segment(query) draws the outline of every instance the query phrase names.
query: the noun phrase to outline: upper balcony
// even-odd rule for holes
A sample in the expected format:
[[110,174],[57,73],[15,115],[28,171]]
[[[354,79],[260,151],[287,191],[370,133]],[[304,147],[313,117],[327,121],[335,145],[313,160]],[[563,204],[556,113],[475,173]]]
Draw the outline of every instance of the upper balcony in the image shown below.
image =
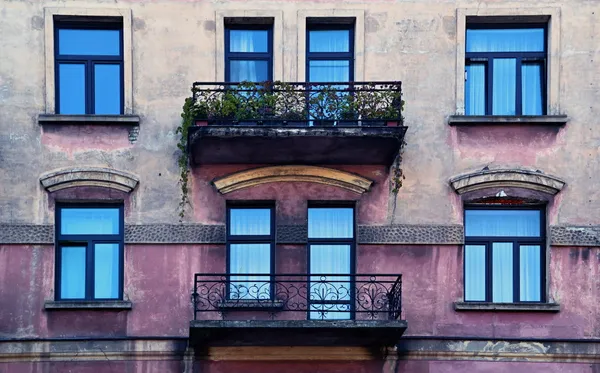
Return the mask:
[[279,82],[245,83],[193,83],[192,109],[196,119],[195,124],[188,131],[188,147],[192,164],[363,164],[390,165],[399,152],[407,128],[403,126],[402,110],[403,106],[401,82],[299,83],[283,83]]
[[267,275],[263,274],[245,275],[211,274],[196,274],[192,299],[194,307],[194,319],[190,324],[190,339],[193,344],[208,346],[279,345],[302,345],[325,346],[330,345],[379,347],[395,345],[407,328],[407,322],[401,319],[401,275],[393,275],[287,274]]

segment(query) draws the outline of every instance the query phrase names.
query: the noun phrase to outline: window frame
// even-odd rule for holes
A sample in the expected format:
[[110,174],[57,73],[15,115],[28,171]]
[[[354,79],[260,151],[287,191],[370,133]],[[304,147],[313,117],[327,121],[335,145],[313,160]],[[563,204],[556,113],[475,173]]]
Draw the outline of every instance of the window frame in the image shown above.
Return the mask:
[[[505,116],[505,114],[493,114],[493,60],[503,58],[515,58],[515,116],[523,116],[522,103],[522,66],[523,60],[531,61],[535,61],[540,64],[542,76],[540,78],[542,93],[541,102],[542,110],[541,114],[534,114],[543,116],[547,115],[548,93],[548,46],[549,30],[547,22],[543,23],[538,22],[534,23],[512,23],[468,22],[467,20],[465,30],[464,72],[465,88],[463,91],[465,106],[465,115],[470,116],[476,116],[480,114],[466,114],[466,103],[468,99],[466,96],[467,66],[476,63],[481,63],[485,64],[485,112],[484,116]],[[533,28],[542,28],[544,33],[544,52],[466,52],[467,40],[467,31],[472,30],[515,29],[530,29]]]
[[[103,22],[97,21],[95,22],[71,20],[55,20],[53,33],[54,53],[54,66],[55,114],[61,114],[60,109],[60,64],[85,64],[85,113],[73,114],[74,115],[124,115],[125,108],[125,86],[124,41],[123,33],[124,26],[123,21]],[[90,55],[61,55],[59,52],[59,29],[100,30],[115,30],[119,32],[119,56]],[[109,114],[95,114],[95,90],[94,67],[98,64],[119,65],[120,71],[119,81],[120,97],[120,109],[119,113]]]
[[349,304],[350,308],[349,312],[350,316],[350,320],[355,320],[356,316],[356,295],[355,280],[354,276],[356,272],[357,214],[357,208],[356,203],[352,202],[337,201],[333,202],[329,201],[325,202],[321,201],[308,201],[307,208],[307,226],[308,228],[308,210],[322,208],[351,208],[353,211],[352,238],[310,238],[307,228],[307,287],[308,291],[307,298],[307,320],[310,320],[311,308],[312,302],[310,298],[311,280],[312,275],[311,268],[311,245],[350,245],[350,267],[349,272],[350,282],[350,300],[347,302],[343,301],[327,302],[321,302],[316,304]]
[[[124,207],[122,203],[58,203],[55,207],[55,291],[55,301],[118,301],[123,300],[124,278]],[[62,216],[62,209],[85,209],[87,208],[95,208],[118,209],[119,223],[119,234],[61,234]],[[102,243],[118,244],[119,248],[119,261],[118,298],[94,298],[95,280],[95,244]],[[83,246],[84,244],[86,248],[85,292],[85,298],[62,298],[61,289],[62,247],[75,246]]]
[[[356,27],[355,22],[351,23],[323,23],[311,22],[307,20],[306,29],[306,52],[305,61],[306,81],[313,83],[329,83],[327,82],[312,82],[310,75],[310,62],[314,60],[324,60],[349,61],[349,77],[348,82],[353,82],[355,78],[355,29]],[[335,30],[349,30],[349,52],[310,52],[310,31],[332,31]]]
[[[231,68],[230,61],[241,60],[263,61],[267,61],[268,65],[268,77],[267,81],[273,81],[273,24],[268,23],[262,24],[227,24],[226,22],[224,30],[225,40],[224,46],[225,74],[225,82],[230,83],[241,83],[231,81]],[[230,52],[230,32],[233,30],[260,30],[267,31],[267,52]],[[254,82],[258,84],[262,82]]]
[[[511,303],[530,304],[547,303],[546,284],[547,275],[546,260],[547,256],[546,249],[546,205],[527,206],[487,205],[467,204],[463,210],[463,218],[465,233],[464,237],[463,256],[463,298],[466,303],[486,303],[503,304],[508,302],[493,302],[493,243],[512,243],[513,275],[512,281],[513,287],[513,298]],[[540,215],[540,237],[522,236],[472,236],[470,237],[466,235],[466,212],[470,210],[488,210],[539,211]],[[524,245],[539,245],[540,249],[540,301],[520,301],[520,248]],[[467,300],[466,297],[466,261],[466,246],[472,245],[485,246],[485,300]]]
[[[264,244],[266,243],[270,245],[270,271],[269,275],[270,289],[270,299],[274,301],[275,291],[275,263],[276,257],[275,253],[276,241],[275,226],[276,228],[275,217],[275,202],[267,201],[269,202],[254,202],[250,203],[228,202],[226,208],[226,275],[227,273],[226,299],[231,300],[230,287],[232,281],[230,277],[244,274],[231,274],[231,244]],[[270,209],[270,235],[231,235],[231,209]]]

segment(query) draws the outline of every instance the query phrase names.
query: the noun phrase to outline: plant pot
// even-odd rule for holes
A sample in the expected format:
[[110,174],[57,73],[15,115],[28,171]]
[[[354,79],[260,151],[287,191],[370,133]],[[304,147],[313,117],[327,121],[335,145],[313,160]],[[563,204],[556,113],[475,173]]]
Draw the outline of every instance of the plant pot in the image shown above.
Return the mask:
[[331,127],[335,125],[335,120],[315,120],[314,122],[314,126],[325,127]]
[[241,120],[236,122],[236,124],[240,126],[257,126],[261,124],[262,123],[256,120]]
[[362,124],[363,126],[376,127],[382,127],[386,126],[386,121],[380,120],[365,120],[367,121],[363,121]]
[[397,127],[399,123],[396,121],[387,121],[387,123],[386,123],[388,127]]
[[344,127],[358,126],[358,120],[354,119],[350,120],[342,120],[338,121],[338,126],[346,126]]
[[208,120],[196,120],[195,122],[195,126],[208,126],[209,124]]

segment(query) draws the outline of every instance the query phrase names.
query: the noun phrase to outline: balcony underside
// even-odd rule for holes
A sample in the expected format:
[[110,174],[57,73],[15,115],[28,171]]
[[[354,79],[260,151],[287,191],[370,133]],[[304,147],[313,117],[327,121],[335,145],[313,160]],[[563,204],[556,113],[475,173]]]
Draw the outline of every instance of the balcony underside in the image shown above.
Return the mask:
[[266,320],[196,320],[190,322],[190,341],[193,345],[212,346],[216,347],[225,346],[278,346],[282,345],[291,346],[359,346],[370,347],[393,346],[399,341],[407,327],[407,322],[403,320],[386,321],[382,320],[341,320],[335,321],[325,320],[298,320],[288,321]]
[[189,129],[189,147],[192,163],[196,165],[207,164],[334,164],[391,165],[399,151],[407,128],[403,127],[308,127],[300,128],[261,126],[196,126]]

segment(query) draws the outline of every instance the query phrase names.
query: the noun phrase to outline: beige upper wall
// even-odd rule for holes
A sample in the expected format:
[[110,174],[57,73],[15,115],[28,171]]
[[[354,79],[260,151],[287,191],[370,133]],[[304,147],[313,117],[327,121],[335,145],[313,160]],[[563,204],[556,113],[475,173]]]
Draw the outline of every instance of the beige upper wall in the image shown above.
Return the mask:
[[[567,184],[550,213],[550,224],[600,224],[600,135],[598,119],[600,112],[600,44],[599,40],[600,3],[588,1],[540,2],[523,1],[497,2],[487,5],[480,2],[386,1],[303,1],[283,3],[279,1],[223,1],[218,3],[202,1],[48,1],[20,2],[1,0],[0,5],[0,178],[0,223],[50,223],[51,217],[46,193],[39,183],[39,175],[54,169],[78,165],[111,167],[136,174],[141,182],[134,193],[129,223],[176,222],[179,196],[175,130],[180,120],[181,107],[193,81],[223,80],[218,65],[223,62],[218,50],[223,37],[217,35],[219,14],[261,13],[281,19],[275,46],[275,76],[288,80],[302,80],[303,69],[299,68],[301,44],[302,14],[364,14],[364,24],[357,31],[365,46],[355,53],[363,62],[362,77],[366,80],[402,80],[406,104],[405,117],[409,127],[403,166],[406,177],[394,215],[394,223],[461,223],[461,206],[448,184],[449,177],[485,167],[530,167],[564,178]],[[517,133],[497,129],[473,133],[447,126],[446,119],[457,111],[457,19],[458,9],[478,8],[485,12],[489,8],[554,10],[560,13],[559,62],[551,74],[558,74],[558,112],[570,115],[570,122],[556,134],[547,128],[524,129]],[[36,116],[46,111],[45,25],[44,8],[71,8],[122,8],[131,13],[132,67],[132,112],[142,117],[138,141],[132,145],[127,143],[127,130],[116,130],[111,133],[95,128],[86,128],[76,133],[37,124]]]

